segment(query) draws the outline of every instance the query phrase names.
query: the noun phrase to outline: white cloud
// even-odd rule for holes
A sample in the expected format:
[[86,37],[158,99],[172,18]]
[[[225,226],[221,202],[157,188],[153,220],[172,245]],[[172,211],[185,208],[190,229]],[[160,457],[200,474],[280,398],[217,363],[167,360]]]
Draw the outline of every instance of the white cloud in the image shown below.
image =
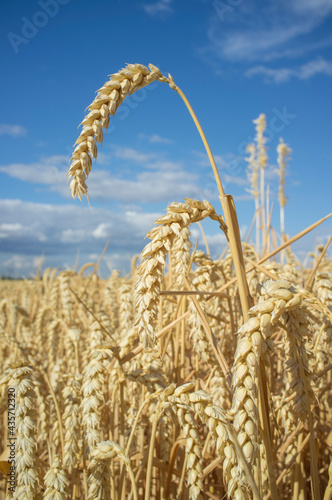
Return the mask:
[[15,223],[8,223],[6,224],[1,224],[0,227],[0,231],[2,231],[5,233],[10,233],[12,234],[16,232],[20,232],[23,228],[21,224]]
[[140,203],[163,202],[166,204],[172,201],[182,201],[184,196],[197,197],[199,191],[197,175],[183,170],[166,170],[146,172],[141,172],[136,175],[136,179],[129,180],[121,178],[113,177],[108,172],[95,169],[90,176],[87,183],[89,188],[89,194],[91,201],[96,200],[116,200],[125,203]]
[[151,143],[158,143],[169,144],[173,143],[173,141],[165,137],[163,137],[157,134],[154,134],[150,136],[148,136],[145,134],[139,134],[139,136],[138,137],[142,139],[146,139]]
[[17,255],[13,255],[12,257],[6,260],[2,263],[3,266],[7,266],[9,267],[13,266],[15,269],[19,270],[26,266],[26,265],[28,261],[29,265],[33,263],[34,259],[26,258],[25,256]]
[[48,157],[42,157],[39,162],[25,163],[16,163],[0,166],[0,172],[3,172],[12,177],[26,182],[39,184],[66,185],[65,174],[68,169],[68,158],[64,155],[55,155]]
[[101,223],[93,230],[92,234],[94,238],[99,239],[104,239],[108,237],[110,233],[111,227],[111,225],[106,223]]
[[317,11],[323,18],[330,13],[332,9],[332,0],[292,0],[290,3],[294,11],[300,12],[301,13],[305,12],[306,13],[312,13],[317,16]]
[[250,77],[257,75],[262,75],[266,82],[283,83],[293,78],[304,80],[308,79],[318,74],[324,74],[332,77],[332,61],[328,61],[322,58],[319,58],[308,62],[296,68],[271,68],[261,65],[253,67],[246,71],[245,76]]
[[97,160],[99,165],[104,166],[109,166],[112,158],[110,154],[107,154],[101,151],[99,151],[98,154],[98,158]]
[[60,240],[64,243],[80,243],[84,242],[84,239],[86,235],[86,231],[83,229],[77,229],[69,228],[71,229],[66,229],[61,232]]
[[[244,158],[240,155],[236,155],[232,153],[230,153],[223,155],[213,155],[221,178],[222,183],[235,185],[239,186],[243,186],[247,185],[247,180],[245,175],[243,175],[246,167],[245,165]],[[209,160],[206,154],[197,151],[193,151],[193,153],[197,159],[197,163],[202,166],[211,168]],[[242,175],[235,175],[239,173]]]
[[143,5],[143,9],[144,9],[146,13],[152,16],[156,16],[157,15],[171,13],[172,11],[171,5],[173,0],[159,0],[159,1],[152,3]]
[[120,159],[133,161],[137,163],[142,164],[149,162],[158,157],[155,153],[144,153],[133,148],[127,147],[117,146],[113,146],[113,153],[115,157]]
[[0,274],[4,275],[8,275],[14,277],[21,277],[32,278],[36,276],[41,262],[42,256],[40,255],[25,255],[15,254],[3,260],[0,260]]
[[19,137],[26,136],[27,134],[27,130],[24,126],[18,125],[0,124],[0,135],[8,135],[12,137]]
[[[172,201],[182,201],[184,196],[198,197],[201,190],[199,183],[198,175],[185,169],[182,162],[175,162],[167,159],[163,153],[146,153],[132,148],[115,146],[112,153],[113,160],[112,169],[100,169],[97,165],[93,165],[87,184],[91,201],[98,200],[114,200],[126,203],[137,203],[162,202],[166,204]],[[68,169],[68,158],[64,155],[57,155],[49,157],[43,157],[40,161],[31,163],[17,163],[0,166],[0,171],[16,179],[37,185],[41,184],[45,185],[45,189],[59,193],[64,198],[71,198],[69,183],[65,176]],[[105,163],[109,159],[108,154],[104,156]],[[116,174],[111,172],[116,170]]]
[[154,220],[162,214],[145,212],[138,207],[134,210],[118,212],[106,209],[95,208],[93,215],[88,208],[78,204],[54,205],[42,203],[25,202],[21,200],[0,200],[1,223],[0,228],[0,274],[14,266],[7,260],[14,255],[25,257],[33,255],[38,257],[44,250],[46,262],[46,268],[49,264],[62,266],[70,261],[74,262],[78,247],[82,257],[102,250],[107,240],[110,239],[109,254],[117,252],[126,256],[141,252],[146,243],[144,239],[147,233],[153,226]]
[[153,135],[149,137],[149,141],[152,143],[164,143],[168,144],[172,142],[170,139],[161,137],[157,134],[153,134]]
[[318,41],[310,41],[307,43],[303,43],[299,44],[295,47],[278,48],[274,51],[270,51],[266,54],[262,54],[261,61],[263,62],[281,59],[292,59],[300,57],[307,56],[311,53],[330,46],[332,45],[332,37],[330,36],[326,38]]
[[[74,265],[79,248],[81,265],[87,261],[98,260],[91,255],[99,257],[107,241],[111,240],[105,256],[105,260],[111,268],[130,269],[130,260],[136,254],[140,254],[147,242],[145,236],[152,227],[154,222],[165,211],[149,213],[132,204],[128,209],[117,212],[106,209],[95,208],[93,215],[88,208],[74,203],[63,205],[40,204],[18,200],[0,200],[0,212],[2,216],[0,230],[0,274],[29,275],[36,272],[38,258],[44,252],[44,261],[43,268],[50,267],[66,268]],[[223,233],[219,233],[218,224],[211,221],[212,230],[218,232],[216,236],[207,237],[212,250],[216,249],[216,253],[220,252],[220,247],[226,243]],[[44,242],[40,236],[44,235]]]
[[[266,60],[280,57],[279,53],[287,50],[304,53],[300,48],[307,44],[304,36],[311,34],[332,12],[332,0],[308,0],[304,1],[298,0],[283,0],[279,2],[267,2],[263,5],[252,0],[248,0],[225,11],[223,2],[214,2],[215,12],[211,17],[207,33],[209,45],[201,50],[201,54],[206,57],[213,54],[219,58],[233,62],[262,60]],[[330,44],[331,40],[329,36],[329,40],[316,40],[312,43],[319,45]]]

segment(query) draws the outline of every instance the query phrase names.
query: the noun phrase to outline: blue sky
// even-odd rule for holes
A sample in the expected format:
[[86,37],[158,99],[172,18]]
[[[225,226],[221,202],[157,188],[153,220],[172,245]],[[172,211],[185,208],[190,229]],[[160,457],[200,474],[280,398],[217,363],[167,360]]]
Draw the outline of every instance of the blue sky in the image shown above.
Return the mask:
[[[252,120],[265,112],[267,123],[269,166],[267,177],[274,206],[272,225],[279,232],[278,179],[276,172],[276,148],[280,136],[293,150],[287,178],[286,232],[292,236],[331,211],[332,159],[331,123],[332,109],[332,0],[281,0],[277,1],[227,0],[223,1],[195,0],[125,1],[45,0],[27,2],[19,0],[0,5],[1,87],[0,152],[0,273],[21,276],[36,272],[40,255],[44,253],[44,267],[72,267],[79,251],[79,266],[98,257],[109,239],[110,243],[102,269],[105,276],[109,268],[127,270],[132,256],[141,251],[146,243],[145,236],[154,221],[172,201],[182,201],[185,196],[208,200],[221,212],[215,184],[199,135],[181,99],[166,84],[154,84],[125,100],[104,137],[104,142],[88,181],[93,214],[86,203],[72,200],[65,175],[84,111],[108,77],[128,63],[156,64],[164,74],[170,73],[189,99],[201,123],[216,159],[225,191],[234,196],[242,234],[246,236],[254,211],[254,203],[247,192],[245,145],[253,140],[255,132]],[[294,247],[301,259],[319,243],[325,243],[332,230],[332,223],[328,221]],[[204,224],[213,255],[218,257],[226,242],[217,224]],[[199,227],[192,227],[193,240],[200,236]]]

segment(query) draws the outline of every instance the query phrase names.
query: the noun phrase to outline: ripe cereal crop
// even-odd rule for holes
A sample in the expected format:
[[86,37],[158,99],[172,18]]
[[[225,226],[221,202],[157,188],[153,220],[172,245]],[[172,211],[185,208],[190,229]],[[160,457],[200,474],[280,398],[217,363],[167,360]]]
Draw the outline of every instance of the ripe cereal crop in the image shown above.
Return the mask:
[[[185,199],[170,204],[147,235],[149,241],[142,250],[139,263],[133,260],[131,274],[124,276],[114,270],[106,280],[98,276],[98,263],[88,263],[78,271],[47,269],[34,280],[0,281],[0,356],[2,368],[0,379],[0,407],[3,424],[0,428],[0,499],[190,500],[229,499],[244,500],[332,499],[331,431],[332,263],[327,246],[318,246],[307,260],[307,267],[300,264],[290,246],[325,220],[330,214],[290,239],[285,233],[285,170],[292,151],[281,138],[278,147],[281,242],[277,241],[267,214],[270,208],[266,194],[264,173],[268,163],[264,133],[266,122],[263,113],[255,121],[256,141],[248,146],[248,182],[255,201],[255,245],[241,239],[233,196],[225,194],[210,147],[189,102],[170,74],[166,78],[155,65],[128,64],[101,87],[84,120],[67,173],[73,198],[88,196],[88,180],[104,134],[120,105],[136,91],[153,82],[165,83],[183,99],[200,133],[214,172],[221,203],[220,209],[206,200]],[[226,235],[228,245],[222,256],[214,260],[208,251],[197,250],[190,238],[192,225],[208,218]],[[8,441],[15,437],[15,485],[11,485]],[[15,426],[8,425],[8,389],[15,399]]]

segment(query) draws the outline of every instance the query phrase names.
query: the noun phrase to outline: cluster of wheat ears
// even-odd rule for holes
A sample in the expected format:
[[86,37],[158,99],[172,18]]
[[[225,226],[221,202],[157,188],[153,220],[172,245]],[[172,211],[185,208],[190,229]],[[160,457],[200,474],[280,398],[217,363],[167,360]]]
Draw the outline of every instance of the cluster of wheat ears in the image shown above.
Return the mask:
[[[332,260],[328,258],[327,245],[318,247],[310,256],[307,267],[300,266],[289,245],[327,218],[323,219],[289,240],[284,233],[284,175],[289,149],[281,140],[278,148],[280,172],[281,242],[279,246],[274,236],[264,182],[264,170],[267,164],[264,134],[265,115],[256,119],[256,144],[248,145],[250,179],[256,206],[256,246],[241,241],[233,198],[224,193],[209,145],[187,99],[170,76],[164,77],[157,67],[132,64],[110,77],[90,106],[72,158],[69,174],[73,197],[87,195],[87,179],[103,135],[119,105],[129,95],[156,80],[166,83],[184,99],[201,135],[215,173],[224,217],[208,202],[185,198],[185,203],[172,203],[147,236],[151,240],[144,249],[138,267],[134,258],[130,276],[122,277],[115,271],[104,281],[97,274],[99,262],[86,264],[79,272],[47,269],[35,280],[0,282],[0,331],[1,345],[0,408],[2,419],[0,430],[0,499],[111,499],[115,500],[182,499],[310,499],[332,499],[331,430]],[[189,226],[208,217],[214,220],[227,237],[228,245],[222,256],[216,260],[192,245]],[[8,389],[15,393],[15,487],[11,489],[8,438]],[[282,252],[282,260],[274,260]]]

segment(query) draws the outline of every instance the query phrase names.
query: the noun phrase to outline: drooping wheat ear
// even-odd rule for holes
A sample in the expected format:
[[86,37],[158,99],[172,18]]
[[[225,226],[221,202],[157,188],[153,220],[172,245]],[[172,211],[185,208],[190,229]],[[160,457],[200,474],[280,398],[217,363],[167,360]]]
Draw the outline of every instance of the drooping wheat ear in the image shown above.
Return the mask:
[[110,461],[117,456],[124,463],[131,480],[131,485],[135,500],[137,500],[137,494],[135,481],[133,471],[131,465],[130,460],[121,446],[112,441],[105,441],[98,443],[91,453],[91,461],[88,468],[89,470],[89,485],[88,498],[101,500],[110,498]]
[[16,447],[16,478],[17,482],[14,499],[29,498],[36,498],[41,491],[39,478],[40,470],[37,457],[36,426],[36,396],[34,388],[33,368],[22,362],[20,365],[13,367],[9,375],[10,386],[15,388],[16,408],[16,424],[17,436]]
[[155,323],[158,311],[159,293],[167,254],[170,250],[174,240],[180,233],[183,227],[187,227],[194,222],[200,221],[207,217],[209,217],[219,222],[221,227],[225,230],[225,225],[222,217],[217,215],[212,205],[206,201],[198,201],[187,198],[185,198],[186,203],[172,203],[167,209],[167,214],[157,219],[155,223],[160,225],[150,231],[147,236],[153,241],[148,243],[141,254],[141,263],[137,270],[138,280],[135,287],[136,295],[136,307],[137,315],[135,324],[138,328],[138,334],[145,350],[158,350],[155,334]]
[[198,432],[198,426],[193,409],[188,405],[189,401],[189,397],[187,393],[192,390],[196,383],[188,383],[176,388],[173,393],[167,396],[167,400],[171,403],[170,407],[177,416],[181,427],[183,430],[183,437],[187,439],[186,444],[187,463],[186,467],[188,472],[189,498],[193,500],[203,500],[203,483],[200,476],[201,476],[203,471],[202,466],[202,446],[201,439]]
[[230,414],[234,415],[234,427],[239,437],[239,442],[245,451],[246,458],[252,465],[257,457],[259,431],[258,422],[258,409],[257,405],[258,391],[256,380],[258,376],[259,358],[269,347],[273,347],[270,337],[275,330],[275,326],[280,316],[295,304],[299,305],[302,299],[298,296],[294,297],[295,290],[291,291],[291,284],[281,280],[275,282],[270,280],[262,287],[262,293],[264,300],[250,310],[251,318],[240,329],[238,333],[238,341],[233,370],[233,401]]
[[311,369],[314,363],[314,356],[312,347],[310,345],[310,341],[312,336],[308,319],[304,313],[300,310],[296,310],[283,318],[283,326],[287,334],[285,344],[285,366],[289,379],[289,391],[290,395],[296,394],[290,405],[297,419],[305,420],[308,416],[311,406],[317,402],[316,401],[313,390],[314,382],[314,375]]
[[70,474],[74,468],[77,467],[81,444],[81,431],[80,408],[82,376],[78,375],[74,376],[70,375],[63,392],[65,408],[63,422],[64,420],[65,435],[64,460],[64,466]]
[[167,385],[167,380],[164,372],[163,365],[159,358],[153,356],[147,352],[143,352],[139,364],[140,367],[126,374],[126,376],[128,379],[146,386],[147,390],[152,393],[156,391],[161,388],[165,388],[168,384]]
[[36,346],[39,347],[44,344],[46,340],[45,331],[45,326],[48,321],[48,317],[50,317],[51,309],[46,305],[47,306],[42,306],[38,311],[36,316],[35,321],[34,341]]
[[330,273],[325,272],[321,273],[318,273],[315,278],[314,287],[313,285],[313,290],[317,296],[321,301],[324,304],[332,311],[332,277]]
[[[280,395],[274,395],[274,401],[278,406],[278,425],[282,428],[283,434],[287,436],[291,435],[291,432],[295,434],[298,423],[298,420],[296,415],[292,408],[287,404],[282,406],[282,401],[283,397]],[[285,452],[285,458],[284,460],[286,465],[291,462],[293,458],[297,451],[297,440],[293,439],[289,444]],[[285,479],[289,478],[291,470],[285,475]],[[288,389],[290,384],[287,384]]]
[[253,464],[257,458],[259,431],[258,409],[257,405],[258,391],[257,381],[260,375],[259,368],[259,362],[260,356],[268,365],[269,361],[268,349],[273,351],[274,344],[270,336],[281,327],[285,330],[286,359],[285,367],[289,374],[290,381],[289,385],[291,394],[293,398],[292,403],[296,417],[302,420],[308,419],[311,430],[313,429],[312,418],[310,409],[314,399],[309,361],[312,356],[308,343],[309,334],[308,329],[308,311],[315,301],[305,290],[297,290],[288,282],[284,280],[274,281],[269,279],[261,288],[261,295],[260,302],[249,311],[251,318],[240,329],[238,343],[233,370],[233,401],[230,415],[234,415],[234,427],[238,435],[239,442],[245,452],[246,457],[249,463]]
[[113,335],[115,339],[117,337],[118,321],[118,311],[119,281],[120,283],[119,275],[117,271],[113,271],[111,275],[106,282],[103,291],[103,298],[105,302],[106,308],[106,312],[110,320],[112,336]]
[[[323,317],[321,327],[315,336],[315,345],[316,357],[317,357],[315,369],[319,371],[323,370],[331,356],[332,344],[332,320]],[[316,275],[313,287],[313,291],[314,293],[328,309],[332,311],[332,278],[330,274],[324,272]],[[328,372],[319,380],[319,386],[323,388],[323,384],[329,382],[329,375]]]
[[73,299],[73,295],[70,290],[70,278],[72,274],[71,272],[64,271],[60,273],[58,278],[59,282],[59,286],[62,308],[64,313],[65,321],[69,321],[73,312],[73,307],[74,303]]
[[70,496],[69,485],[69,481],[66,472],[62,469],[62,465],[60,457],[57,454],[54,459],[51,467],[44,477],[44,482],[47,487],[44,493],[43,498],[45,500],[66,500]]
[[133,324],[133,305],[134,307],[133,300],[133,288],[131,282],[123,282],[119,289],[119,298],[120,302],[119,311],[120,334],[121,338],[127,335],[128,331],[132,328]]
[[112,351],[106,347],[99,346],[93,354],[90,361],[85,370],[83,376],[82,391],[82,401],[81,405],[82,413],[82,420],[84,432],[83,437],[85,446],[84,453],[84,457],[89,457],[92,450],[99,441],[103,439],[101,423],[102,407],[104,400],[104,390],[107,364],[112,357]]
[[98,321],[93,321],[89,328],[89,334],[90,340],[88,349],[89,351],[90,356],[93,356],[94,354],[95,349],[103,342],[103,332]]
[[46,444],[49,436],[49,430],[50,418],[48,401],[48,397],[49,391],[47,386],[40,372],[36,371],[35,375],[34,386],[37,398],[38,409],[37,420],[37,434],[36,436],[39,446]]
[[103,128],[107,129],[109,125],[111,115],[114,116],[119,106],[124,100],[128,96],[156,80],[163,82],[172,82],[169,78],[164,77],[160,71],[156,66],[149,64],[149,68],[139,64],[128,64],[125,68],[112,75],[109,81],[105,83],[98,93],[96,98],[88,108],[90,111],[82,122],[83,128],[80,135],[75,144],[76,146],[71,159],[71,164],[67,176],[72,179],[70,186],[73,197],[81,197],[88,194],[86,182],[92,167],[92,159],[97,158],[97,144],[103,142]]
[[190,241],[190,231],[188,227],[183,227],[175,240],[171,255],[172,272],[173,280],[172,288],[175,290],[181,289],[183,285],[184,281],[184,277],[187,273],[191,257],[190,252],[192,245]]
[[55,278],[52,282],[52,286],[50,288],[49,296],[48,298],[50,306],[51,307],[53,311],[58,311],[59,307],[58,308],[59,304],[60,287],[59,278]]
[[46,329],[47,337],[46,345],[47,347],[47,358],[48,356],[47,364],[47,368],[49,374],[52,370],[57,358],[57,353],[59,341],[60,331],[60,319],[55,319],[47,325]]
[[227,492],[229,498],[235,498],[243,500],[249,500],[250,496],[249,493],[243,465],[234,445],[230,432],[230,424],[227,420],[226,413],[219,407],[215,405],[211,405],[209,400],[205,394],[199,394],[205,391],[198,391],[189,397],[195,409],[200,411],[201,418],[207,425],[216,443],[217,454],[224,459],[223,464],[223,479],[226,486]]
[[[64,384],[62,376],[65,365],[63,358],[58,359],[51,372],[50,377],[50,384],[53,389],[54,393],[61,411],[63,407],[62,396],[63,384]],[[52,443],[55,447],[55,450],[60,444],[60,434],[59,421],[56,414],[56,409],[55,404],[53,398],[50,398],[50,420],[52,427]]]
[[191,392],[194,383],[188,383],[177,388],[167,399],[172,403],[175,398],[179,405],[188,405],[208,427],[216,443],[217,451],[218,455],[224,459],[223,464],[223,475],[229,498],[234,498],[244,500],[249,500],[249,496],[244,468],[245,454],[245,449],[241,453],[239,444],[235,448],[234,439],[236,442],[236,437],[234,433],[231,429],[231,424],[227,418],[227,413],[217,406],[212,404],[212,396],[203,390]]

